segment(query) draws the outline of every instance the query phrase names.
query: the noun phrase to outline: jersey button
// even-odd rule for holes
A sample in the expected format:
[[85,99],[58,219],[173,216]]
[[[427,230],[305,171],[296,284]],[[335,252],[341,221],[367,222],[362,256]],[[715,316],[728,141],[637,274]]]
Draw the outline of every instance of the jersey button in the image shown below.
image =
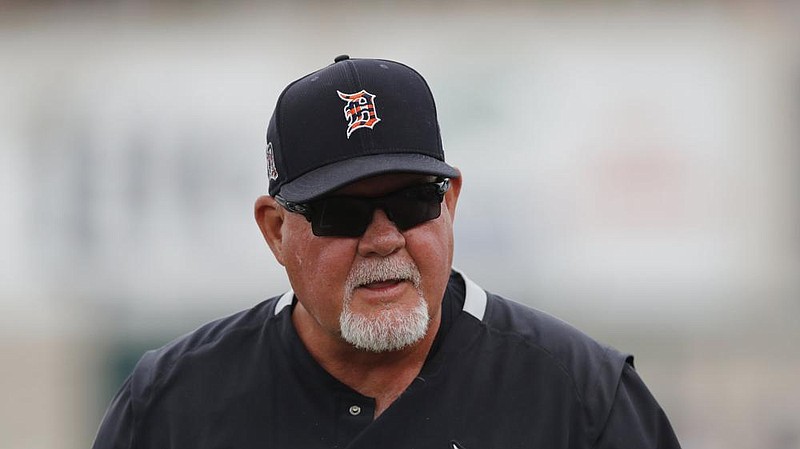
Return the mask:
[[361,412],[362,411],[360,406],[356,405],[352,405],[349,409],[349,412],[352,416],[356,416],[360,414]]

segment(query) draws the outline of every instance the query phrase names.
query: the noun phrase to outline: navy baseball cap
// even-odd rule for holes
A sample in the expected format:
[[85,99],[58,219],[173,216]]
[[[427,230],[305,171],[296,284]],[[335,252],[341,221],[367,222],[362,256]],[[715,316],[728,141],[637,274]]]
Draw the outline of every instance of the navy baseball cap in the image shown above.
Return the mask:
[[457,177],[459,172],[445,162],[434,100],[426,81],[414,69],[394,61],[375,59],[353,59],[344,54],[336,58],[334,63],[295,81],[285,88],[279,97],[267,130],[267,169],[270,196],[279,194],[288,201],[303,202],[319,197],[355,181],[380,174],[403,172],[425,174],[441,177]]

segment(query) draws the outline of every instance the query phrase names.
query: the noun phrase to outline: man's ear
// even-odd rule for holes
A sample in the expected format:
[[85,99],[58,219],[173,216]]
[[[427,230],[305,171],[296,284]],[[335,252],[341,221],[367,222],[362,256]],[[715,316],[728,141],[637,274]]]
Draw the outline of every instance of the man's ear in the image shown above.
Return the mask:
[[450,178],[450,185],[449,189],[445,194],[444,200],[452,220],[454,220],[456,207],[462,184],[463,176],[458,168],[455,168],[459,175],[458,177]]
[[272,197],[265,195],[260,197],[256,200],[254,209],[255,219],[265,240],[277,261],[284,266],[283,245],[283,237],[282,228],[284,220],[284,210]]

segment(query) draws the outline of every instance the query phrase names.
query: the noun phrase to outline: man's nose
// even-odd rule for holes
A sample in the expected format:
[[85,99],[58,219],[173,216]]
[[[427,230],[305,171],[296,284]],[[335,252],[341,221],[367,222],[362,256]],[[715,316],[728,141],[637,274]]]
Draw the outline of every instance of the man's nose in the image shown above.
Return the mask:
[[405,237],[397,227],[395,223],[390,220],[384,211],[380,209],[376,209],[373,214],[372,220],[365,232],[360,239],[358,249],[359,253],[365,257],[377,255],[383,257],[390,255],[397,251],[405,246]]

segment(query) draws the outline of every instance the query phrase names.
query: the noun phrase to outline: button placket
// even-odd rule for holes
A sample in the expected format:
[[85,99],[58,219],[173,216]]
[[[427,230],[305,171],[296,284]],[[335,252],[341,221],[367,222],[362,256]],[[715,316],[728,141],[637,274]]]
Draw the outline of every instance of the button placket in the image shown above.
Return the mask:
[[348,392],[344,394],[337,395],[335,408],[336,414],[336,435],[335,440],[340,447],[346,447],[358,435],[362,432],[372,423],[375,408],[373,399],[358,394],[354,392]]

